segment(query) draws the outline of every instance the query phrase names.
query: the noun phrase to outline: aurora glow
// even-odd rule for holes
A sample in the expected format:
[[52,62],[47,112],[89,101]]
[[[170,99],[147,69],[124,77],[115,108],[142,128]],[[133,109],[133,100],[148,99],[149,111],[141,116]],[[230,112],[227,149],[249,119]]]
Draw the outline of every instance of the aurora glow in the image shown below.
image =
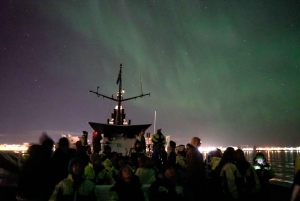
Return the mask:
[[[119,63],[123,63],[123,86],[126,92],[123,97],[129,97],[141,94],[140,76],[143,84],[143,93],[151,93],[151,96],[123,103],[127,120],[131,118],[132,124],[153,123],[154,111],[158,112],[156,126],[178,143],[186,144],[192,136],[199,136],[205,144],[212,146],[246,145],[269,146],[299,146],[300,120],[300,2],[279,0],[275,2],[270,0],[234,1],[229,0],[201,1],[166,0],[162,1],[100,0],[75,1],[3,0],[0,7],[0,62],[1,66],[0,85],[2,96],[0,103],[0,143],[21,143],[25,141],[37,141],[41,132],[45,131],[55,139],[62,133],[80,134],[84,130],[91,132],[88,121],[105,122],[116,104],[88,92],[99,86],[99,92],[109,95],[115,94],[118,89],[115,83],[118,75]],[[147,132],[153,133],[153,126]]]

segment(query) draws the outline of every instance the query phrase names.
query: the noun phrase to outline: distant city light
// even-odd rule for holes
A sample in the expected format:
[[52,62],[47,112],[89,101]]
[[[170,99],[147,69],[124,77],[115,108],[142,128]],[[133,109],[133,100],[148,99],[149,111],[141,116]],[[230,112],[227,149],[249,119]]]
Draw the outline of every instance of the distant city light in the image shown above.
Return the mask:
[[23,143],[22,145],[18,144],[0,144],[0,151],[9,151],[22,152],[24,153],[25,151],[26,153],[29,146],[29,143]]
[[[253,150],[260,151],[300,151],[300,147],[255,147],[257,148],[251,147],[242,147],[239,149],[242,149],[244,151],[255,151]],[[221,151],[225,151],[227,147],[201,147],[197,149],[201,152],[209,152],[217,149],[217,148],[221,150]],[[240,147],[230,146],[233,147],[234,149],[238,149]]]
[[[260,151],[299,151],[300,153],[300,147],[255,147],[242,147],[240,148],[244,151],[255,151],[253,150]],[[30,145],[29,143],[25,143],[21,144],[0,144],[0,151],[9,151],[22,152],[26,152]],[[211,146],[207,147],[200,147],[197,149],[201,152],[205,152],[207,153],[217,149],[217,148],[221,150],[223,152],[225,151],[227,147],[225,147],[219,146],[221,147],[214,146]],[[235,149],[237,149],[241,147],[231,146],[232,147]]]

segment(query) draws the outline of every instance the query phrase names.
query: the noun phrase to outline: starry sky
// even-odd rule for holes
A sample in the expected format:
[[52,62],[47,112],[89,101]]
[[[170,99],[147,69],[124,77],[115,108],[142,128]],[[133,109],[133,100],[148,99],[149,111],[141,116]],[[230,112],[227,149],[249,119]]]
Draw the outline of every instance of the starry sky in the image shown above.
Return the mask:
[[[37,142],[42,132],[47,132],[56,142],[62,134],[81,135],[83,131],[93,132],[87,122],[97,122],[106,123],[117,103],[97,96],[89,91],[96,91],[98,85],[100,93],[110,96],[118,91],[117,79],[120,63],[123,64],[123,87],[125,91],[124,98],[150,93],[151,95],[122,103],[126,113],[126,121],[130,119],[132,124],[153,124],[178,144],[187,144],[194,135],[202,139],[202,146],[236,146],[240,145],[259,146],[300,146],[300,0],[243,0],[239,1],[227,0],[157,0],[153,1],[119,0],[54,1],[26,0],[3,0],[0,4],[0,89],[1,93],[0,106],[0,143],[12,143]],[[153,134],[154,126],[145,131]]]

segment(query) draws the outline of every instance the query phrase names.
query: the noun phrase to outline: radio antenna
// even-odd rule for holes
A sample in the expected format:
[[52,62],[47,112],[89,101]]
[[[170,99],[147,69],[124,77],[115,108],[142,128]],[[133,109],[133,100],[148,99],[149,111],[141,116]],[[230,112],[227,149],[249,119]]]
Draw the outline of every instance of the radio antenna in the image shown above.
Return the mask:
[[140,80],[141,90],[141,94],[143,94],[142,87],[141,74],[140,76]]

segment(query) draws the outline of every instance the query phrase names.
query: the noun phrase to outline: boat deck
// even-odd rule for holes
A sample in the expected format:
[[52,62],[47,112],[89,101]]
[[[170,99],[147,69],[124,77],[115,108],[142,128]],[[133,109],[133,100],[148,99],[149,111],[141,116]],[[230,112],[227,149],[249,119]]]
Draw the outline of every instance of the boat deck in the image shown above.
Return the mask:
[[[271,201],[278,201],[289,200],[291,195],[291,187],[275,184],[271,184]],[[16,201],[16,192],[17,188],[15,187],[8,187],[0,186],[0,200],[3,201]],[[97,188],[101,194],[103,197],[103,188],[99,186],[97,186]],[[110,189],[106,186],[104,186],[107,191]],[[149,187],[148,185],[146,188]]]

